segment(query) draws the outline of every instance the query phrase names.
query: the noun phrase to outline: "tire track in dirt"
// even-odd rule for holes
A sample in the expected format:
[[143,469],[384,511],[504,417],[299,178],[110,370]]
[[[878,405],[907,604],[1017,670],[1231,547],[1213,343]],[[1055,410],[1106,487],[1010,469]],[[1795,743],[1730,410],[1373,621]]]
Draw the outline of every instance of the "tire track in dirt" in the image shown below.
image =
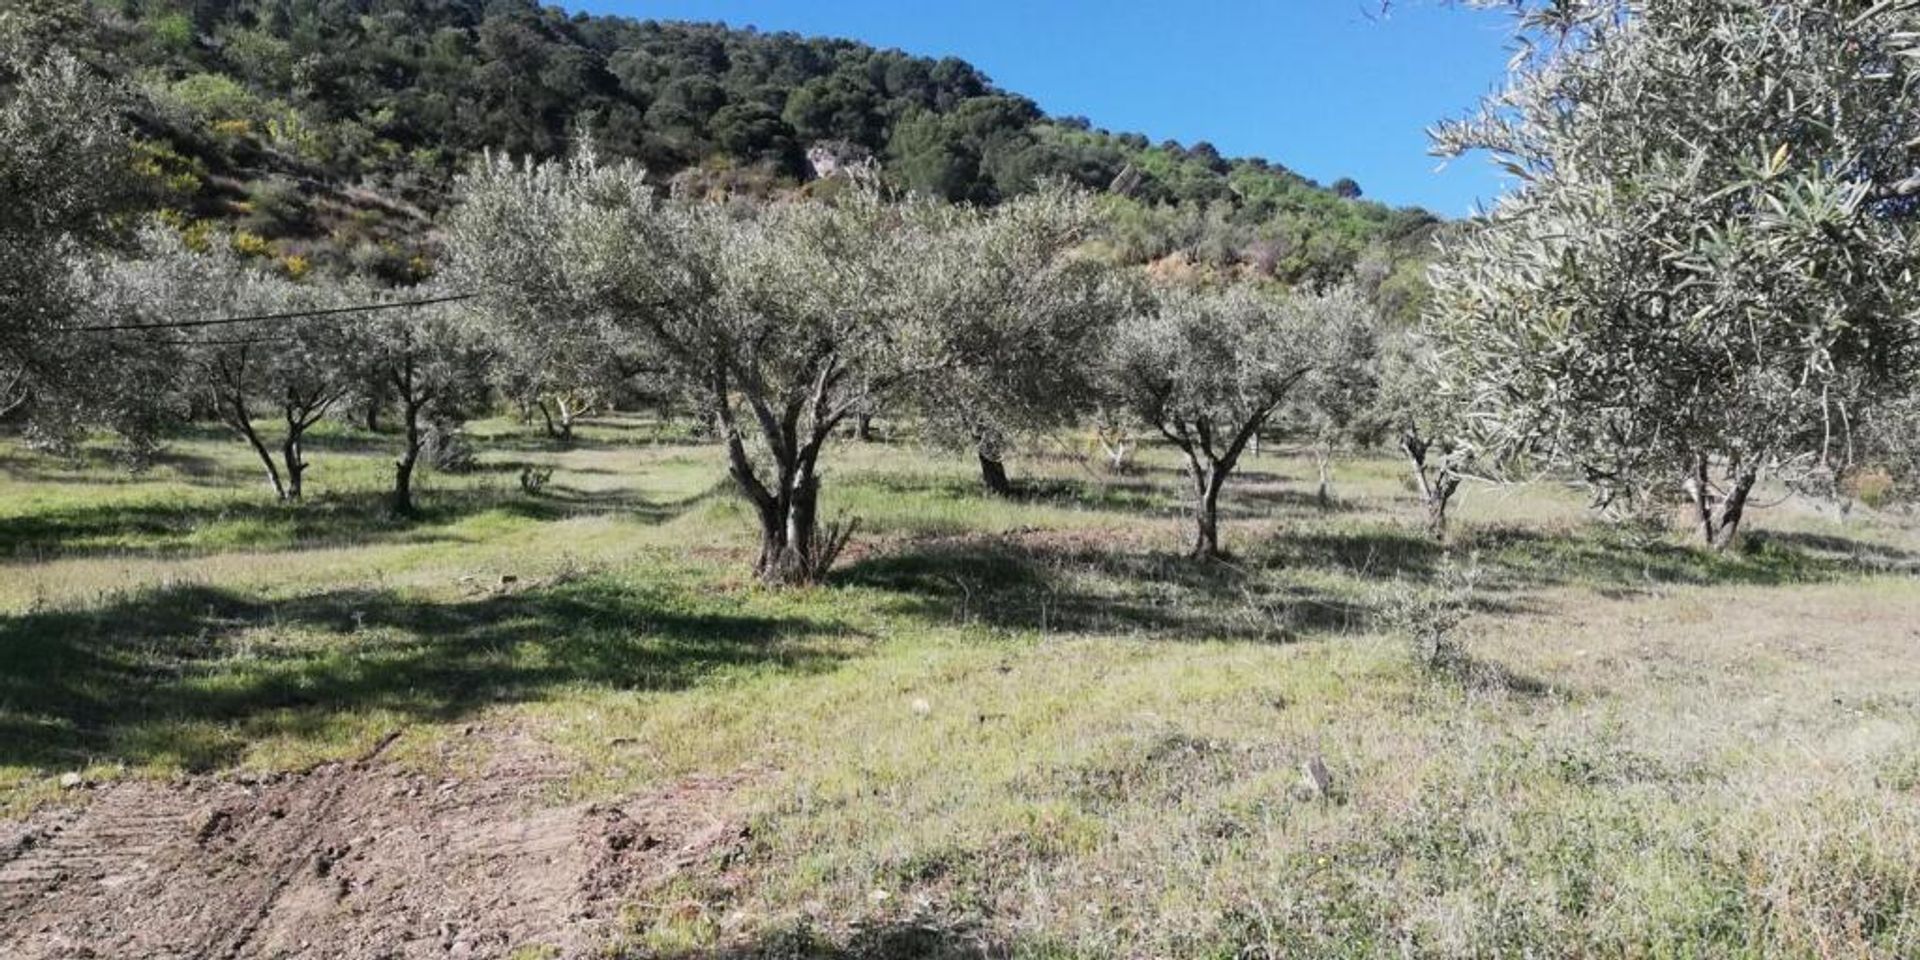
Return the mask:
[[563,763],[517,739],[492,746],[492,758],[471,778],[431,777],[374,759],[323,765],[305,773],[246,781],[208,778],[171,784],[135,781],[99,788],[84,807],[46,810],[18,823],[0,823],[0,955],[12,960],[82,957],[223,958],[426,958],[503,956],[517,947],[542,945],[573,957],[590,951],[628,898],[687,870],[715,869],[737,851],[746,834],[728,815],[729,799],[747,775],[690,779],[613,804],[554,805],[547,798],[568,773]]
[[[285,854],[272,869],[265,889],[246,913],[247,918],[238,928],[222,938],[224,943],[208,943],[202,955],[229,958],[238,957],[266,921],[275,904],[299,871],[320,855],[313,838],[325,827],[331,813],[345,791],[347,781],[336,778],[334,782],[316,792],[316,799],[303,805],[302,813]],[[386,736],[354,764],[354,769],[362,771],[399,737],[397,731]],[[195,836],[202,845],[232,814],[226,811],[216,811]]]

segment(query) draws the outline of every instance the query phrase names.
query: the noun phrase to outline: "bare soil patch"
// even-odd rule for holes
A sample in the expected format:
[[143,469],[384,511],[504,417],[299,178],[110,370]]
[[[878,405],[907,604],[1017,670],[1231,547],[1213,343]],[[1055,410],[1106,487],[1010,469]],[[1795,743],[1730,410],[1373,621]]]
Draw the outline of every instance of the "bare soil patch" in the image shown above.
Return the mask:
[[689,870],[727,861],[745,841],[744,828],[727,817],[727,800],[743,777],[694,778],[616,803],[557,805],[549,798],[565,767],[517,742],[498,750],[470,777],[433,777],[377,759],[323,765],[305,773],[256,778],[207,778],[168,783],[132,781],[89,790],[85,804],[42,810],[22,821],[0,824],[0,952],[12,960],[88,957],[201,958],[352,958],[499,957],[530,946],[568,957],[585,954],[609,932],[625,899]]

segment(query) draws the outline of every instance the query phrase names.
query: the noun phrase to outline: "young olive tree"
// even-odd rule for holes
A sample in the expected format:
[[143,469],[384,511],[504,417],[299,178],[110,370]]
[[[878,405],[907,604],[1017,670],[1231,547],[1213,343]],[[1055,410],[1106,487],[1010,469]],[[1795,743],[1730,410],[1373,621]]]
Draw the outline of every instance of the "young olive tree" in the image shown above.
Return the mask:
[[845,527],[821,531],[818,516],[820,458],[837,427],[857,413],[902,397],[913,380],[968,362],[980,348],[962,335],[961,306],[944,297],[960,256],[945,235],[959,227],[959,213],[931,202],[887,204],[871,186],[857,183],[830,202],[791,201],[758,208],[671,201],[656,195],[635,165],[599,163],[585,152],[567,161],[535,164],[490,158],[465,177],[449,230],[452,273],[494,321],[539,316],[553,335],[586,338],[630,369],[673,381],[708,407],[726,447],[730,474],[760,520],[759,577],[770,583],[808,582],[822,576],[845,541]]
[[1094,376],[1103,339],[1120,312],[1108,270],[1097,261],[1075,255],[1097,224],[1097,211],[1088,194],[1054,184],[991,209],[959,212],[957,225],[941,237],[949,269],[930,279],[944,287],[935,294],[948,306],[957,360],[910,383],[930,438],[943,445],[967,449],[977,457],[985,491],[1000,497],[1013,493],[1003,462],[1007,448],[1019,438],[1068,424],[1091,405],[1095,392]]
[[[196,363],[205,374],[201,389],[221,414],[221,419],[249,443],[260,459],[278,499],[298,503],[304,496],[306,474],[311,465],[306,456],[306,436],[353,387],[350,370],[364,347],[358,329],[351,321],[305,320],[251,341],[229,342],[206,336],[193,352]],[[318,289],[271,282],[257,289],[259,298],[243,301],[265,306],[264,312],[296,312],[338,306],[339,300]],[[280,462],[278,466],[252,420],[261,415],[278,422]]]
[[1441,380],[1436,352],[1418,331],[1404,331],[1386,338],[1380,353],[1378,390],[1361,420],[1376,438],[1383,436],[1405,456],[1424,510],[1427,533],[1438,542],[1446,540],[1449,509],[1469,467],[1472,445],[1462,440],[1465,428],[1457,404],[1435,385]]
[[1920,197],[1920,77],[1914,67],[1920,15],[1912,4],[1773,0],[1567,0],[1519,6],[1523,37],[1535,45],[1517,62],[1508,86],[1477,115],[1436,130],[1442,152],[1491,151],[1521,183],[1479,226],[1447,239],[1433,274],[1432,322],[1448,389],[1462,400],[1491,453],[1529,451],[1578,470],[1603,504],[1684,492],[1703,542],[1721,550],[1735,541],[1755,483],[1766,474],[1788,481],[1840,471],[1850,453],[1852,427],[1887,397],[1905,394],[1920,367],[1920,285],[1913,280],[1912,222]]
[[367,350],[359,359],[366,367],[359,381],[376,383],[393,404],[400,421],[401,447],[395,459],[391,507],[397,516],[414,514],[413,482],[416,468],[426,447],[428,430],[462,422],[487,396],[489,355],[458,304],[433,304],[370,316],[361,322]]
[[1221,555],[1217,506],[1226,482],[1253,437],[1315,371],[1334,371],[1354,361],[1347,352],[1362,339],[1351,334],[1352,326],[1366,323],[1367,308],[1349,288],[1338,288],[1326,294],[1269,295],[1242,285],[1219,291],[1160,289],[1152,309],[1127,319],[1115,337],[1108,366],[1109,389],[1116,399],[1169,440],[1185,456],[1195,499],[1192,556],[1203,559]]
[[1328,362],[1313,369],[1292,394],[1285,412],[1307,444],[1317,472],[1315,501],[1322,510],[1332,509],[1332,457],[1343,446],[1366,437],[1366,415],[1376,402],[1380,391],[1379,355],[1381,330],[1377,312],[1364,299],[1344,295],[1351,291],[1316,300],[1338,314],[1324,332],[1330,341],[1323,352]]

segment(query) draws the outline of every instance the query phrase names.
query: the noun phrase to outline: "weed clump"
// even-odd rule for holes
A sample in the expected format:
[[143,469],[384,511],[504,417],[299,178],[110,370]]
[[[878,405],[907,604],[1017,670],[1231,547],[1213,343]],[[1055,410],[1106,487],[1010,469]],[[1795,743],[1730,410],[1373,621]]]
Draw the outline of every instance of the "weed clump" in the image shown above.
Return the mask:
[[1471,614],[1481,573],[1476,560],[1463,567],[1448,556],[1430,582],[1418,586],[1401,582],[1393,591],[1382,608],[1381,619],[1387,629],[1406,638],[1414,662],[1428,672],[1457,675],[1469,667],[1472,662],[1460,640],[1459,629]]

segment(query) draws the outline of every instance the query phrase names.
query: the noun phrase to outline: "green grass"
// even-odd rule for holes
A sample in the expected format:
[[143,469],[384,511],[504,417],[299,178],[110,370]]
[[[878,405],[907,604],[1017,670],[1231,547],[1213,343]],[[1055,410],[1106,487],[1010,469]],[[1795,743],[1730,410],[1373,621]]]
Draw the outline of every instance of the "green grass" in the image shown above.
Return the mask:
[[[1428,542],[1397,464],[1363,457],[1339,464],[1336,510],[1313,506],[1311,466],[1287,455],[1260,456],[1228,494],[1230,563],[1185,561],[1179,478],[1166,451],[1148,450],[1136,473],[1108,477],[1059,444],[1015,463],[1021,498],[982,498],[967,463],[904,444],[838,445],[828,455],[823,514],[860,516],[862,535],[825,587],[768,592],[747,576],[752,523],[724,486],[717,451],[641,422],[593,422],[570,447],[489,422],[480,471],[426,478],[422,517],[392,520],[379,500],[391,438],[334,428],[316,446],[312,503],[273,505],[239,445],[210,431],[181,438],[152,472],[129,479],[96,447],[71,464],[7,446],[0,463],[0,809],[18,812],[56,796],[59,774],[83,769],[93,778],[299,767],[361,752],[399,729],[414,763],[473,724],[513,724],[570,761],[570,798],[616,797],[698,774],[751,774],[732,802],[753,827],[750,854],[722,875],[689,874],[632,906],[622,945],[627,955],[918,956],[1354,956],[1907,957],[1920,951],[1920,534],[1894,517],[1840,518],[1795,502],[1762,514],[1745,550],[1722,557],[1588,521],[1576,492],[1548,486],[1467,490],[1452,550]],[[1389,625],[1408,588],[1471,568],[1479,585],[1458,640],[1474,670],[1424,670]],[[1325,797],[1301,790],[1301,764],[1317,756],[1335,775]],[[551,485],[528,495],[515,479],[524,465],[554,467]]]

